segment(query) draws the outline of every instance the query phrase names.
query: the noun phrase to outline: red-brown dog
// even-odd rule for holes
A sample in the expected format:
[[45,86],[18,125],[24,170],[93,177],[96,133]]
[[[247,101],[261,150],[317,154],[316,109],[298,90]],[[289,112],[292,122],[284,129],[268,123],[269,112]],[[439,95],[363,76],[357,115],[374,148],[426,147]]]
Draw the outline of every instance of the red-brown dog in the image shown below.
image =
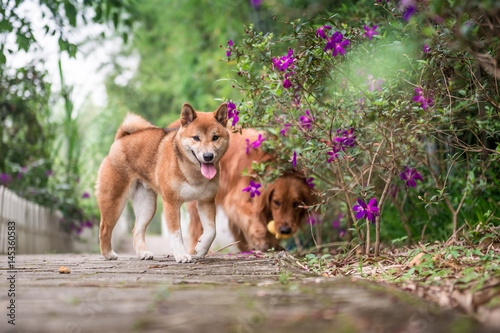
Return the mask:
[[[314,201],[314,197],[310,188],[305,181],[304,175],[297,172],[289,173],[280,177],[273,183],[267,185],[267,189],[263,186],[259,188],[261,195],[252,198],[249,193],[241,190],[248,186],[252,178],[241,175],[245,168],[250,172],[252,162],[272,161],[273,157],[259,149],[249,149],[247,155],[247,138],[251,143],[257,140],[260,133],[252,129],[242,130],[242,134],[232,132],[230,147],[221,160],[221,175],[219,191],[216,197],[216,204],[221,206],[228,217],[229,227],[235,239],[239,241],[238,246],[241,251],[246,251],[254,249],[262,251],[278,246],[280,238],[286,238],[296,232],[307,215],[307,210],[301,207],[311,205]],[[187,206],[191,221],[189,229],[192,241],[198,239],[203,230],[195,203],[189,202]],[[269,232],[266,225],[273,220],[276,235]],[[191,245],[192,252],[197,243]]]

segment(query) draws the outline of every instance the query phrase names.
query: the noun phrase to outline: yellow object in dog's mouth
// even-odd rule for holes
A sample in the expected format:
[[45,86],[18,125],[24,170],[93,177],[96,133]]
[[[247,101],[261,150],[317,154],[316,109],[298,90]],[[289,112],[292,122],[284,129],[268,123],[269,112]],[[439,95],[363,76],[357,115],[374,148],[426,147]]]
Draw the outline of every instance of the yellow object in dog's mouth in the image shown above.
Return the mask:
[[292,237],[294,235],[290,234],[281,234],[278,232],[276,232],[274,224],[274,220],[273,220],[269,222],[267,226],[268,231],[276,236],[276,239],[288,239]]

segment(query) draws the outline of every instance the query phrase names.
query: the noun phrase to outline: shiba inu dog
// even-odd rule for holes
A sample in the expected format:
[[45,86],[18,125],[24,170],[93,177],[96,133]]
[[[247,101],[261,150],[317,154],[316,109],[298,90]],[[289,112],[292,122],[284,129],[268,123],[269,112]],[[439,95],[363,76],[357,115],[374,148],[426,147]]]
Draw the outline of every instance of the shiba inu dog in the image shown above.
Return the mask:
[[186,102],[181,109],[180,127],[167,129],[158,128],[137,115],[129,114],[119,128],[108,155],[100,165],[96,185],[96,195],[101,215],[100,232],[100,249],[104,258],[109,260],[118,259],[111,247],[111,239],[112,231],[128,199],[132,200],[136,218],[133,233],[133,244],[139,259],[152,259],[153,255],[145,246],[145,232],[156,211],[157,194],[161,194],[165,217],[170,236],[171,245],[176,262],[192,262],[192,256],[188,254],[183,243],[180,225],[180,206],[187,201],[197,201],[199,213],[204,230],[195,249],[195,258],[202,257],[207,253],[215,237],[215,220],[216,208],[214,200],[218,190],[220,170],[219,162],[229,146],[230,135],[226,128],[228,111],[226,103],[221,104],[214,113],[197,112]]

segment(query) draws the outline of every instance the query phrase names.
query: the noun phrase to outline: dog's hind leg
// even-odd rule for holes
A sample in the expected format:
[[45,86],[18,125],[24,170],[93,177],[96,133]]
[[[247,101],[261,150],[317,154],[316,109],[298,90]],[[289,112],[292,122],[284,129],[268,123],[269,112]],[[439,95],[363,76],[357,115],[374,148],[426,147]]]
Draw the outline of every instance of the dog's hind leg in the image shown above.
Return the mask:
[[198,210],[201,221],[203,228],[203,233],[200,237],[194,251],[196,258],[201,258],[205,256],[209,250],[216,236],[215,220],[216,216],[216,207],[214,201],[198,201]]
[[96,195],[98,204],[101,214],[101,218],[99,234],[101,255],[108,260],[115,260],[118,256],[112,249],[111,240],[112,232],[124,208],[128,198],[128,192],[130,187],[131,181],[122,175],[116,172],[112,167],[107,157],[101,165],[99,171],[96,186]]
[[145,235],[146,229],[154,216],[156,211],[157,195],[154,191],[145,187],[142,183],[138,182],[136,186],[134,195],[133,196],[133,208],[136,219],[135,220],[135,225],[133,231],[133,241],[134,247],[138,256],[141,260],[148,260],[153,259],[153,253],[147,250],[145,240]]

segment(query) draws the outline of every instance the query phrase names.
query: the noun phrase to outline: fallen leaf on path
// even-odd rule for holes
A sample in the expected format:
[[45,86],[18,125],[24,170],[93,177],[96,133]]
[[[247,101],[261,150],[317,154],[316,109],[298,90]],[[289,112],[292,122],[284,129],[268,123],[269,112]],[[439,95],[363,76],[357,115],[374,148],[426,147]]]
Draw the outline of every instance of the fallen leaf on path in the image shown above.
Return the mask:
[[65,266],[61,266],[59,269],[59,273],[62,274],[70,274],[71,271],[67,268]]

